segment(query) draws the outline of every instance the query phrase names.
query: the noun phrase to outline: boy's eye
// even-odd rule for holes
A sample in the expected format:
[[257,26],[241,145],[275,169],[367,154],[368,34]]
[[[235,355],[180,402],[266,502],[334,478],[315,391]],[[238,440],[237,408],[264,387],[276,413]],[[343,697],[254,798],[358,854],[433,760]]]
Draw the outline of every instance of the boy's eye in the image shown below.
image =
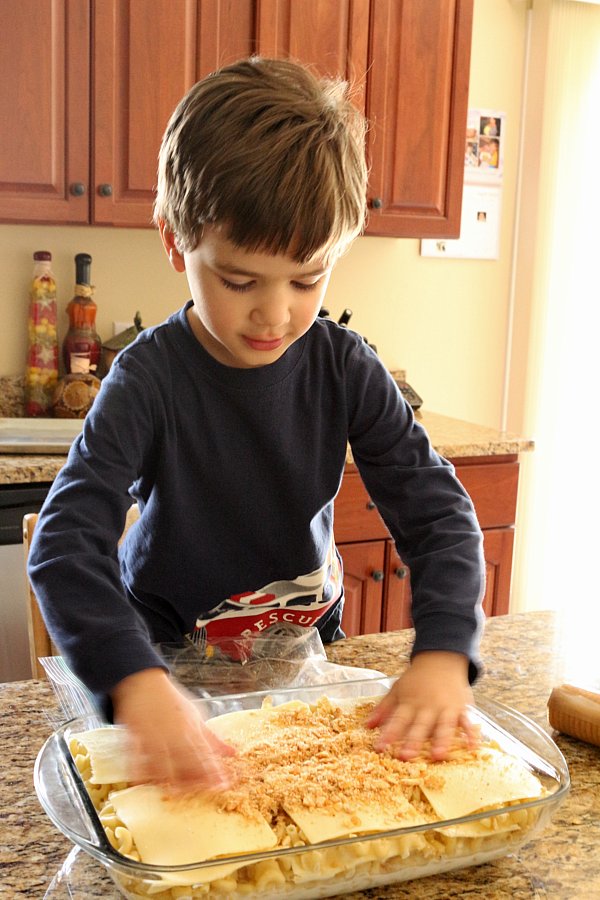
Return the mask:
[[220,276],[220,279],[223,285],[229,290],[242,293],[250,290],[253,285],[253,281],[246,282],[242,283],[233,282]]
[[311,283],[305,283],[297,281],[292,282],[294,288],[303,291],[310,291],[315,289],[318,287],[320,279],[316,281]]

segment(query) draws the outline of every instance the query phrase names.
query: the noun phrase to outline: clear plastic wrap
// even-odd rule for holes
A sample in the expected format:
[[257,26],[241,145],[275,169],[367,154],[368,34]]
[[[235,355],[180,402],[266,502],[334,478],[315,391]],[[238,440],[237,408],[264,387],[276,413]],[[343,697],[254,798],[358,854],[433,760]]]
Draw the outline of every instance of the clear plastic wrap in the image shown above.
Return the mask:
[[[306,628],[291,624],[279,623],[260,633],[198,645],[187,639],[177,644],[159,644],[157,648],[175,679],[196,697],[202,698],[284,688],[298,688],[383,677],[383,673],[373,670],[335,664],[328,661],[320,635],[316,628]],[[65,720],[98,712],[92,695],[72,671],[62,657],[45,657],[40,660],[63,711]]]
[[173,675],[182,685],[197,696],[202,697],[285,688],[296,688],[358,680],[370,677],[384,677],[382,672],[329,663],[318,630],[285,623],[278,623],[257,634],[243,635],[234,639],[227,637],[201,646],[188,641],[178,645],[161,644],[159,648]]

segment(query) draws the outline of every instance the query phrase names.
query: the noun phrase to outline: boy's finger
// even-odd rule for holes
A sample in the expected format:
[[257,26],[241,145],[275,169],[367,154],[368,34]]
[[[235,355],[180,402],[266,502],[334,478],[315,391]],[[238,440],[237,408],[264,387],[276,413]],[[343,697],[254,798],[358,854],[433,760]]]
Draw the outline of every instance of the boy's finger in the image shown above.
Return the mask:
[[403,760],[408,760],[413,758],[419,754],[422,749],[424,743],[430,736],[432,731],[434,720],[434,716],[431,712],[424,710],[416,716],[405,730],[402,738],[398,741],[398,745],[392,748],[394,756]]
[[207,728],[206,731],[206,739],[209,746],[213,751],[223,756],[231,756],[236,755],[237,751],[232,745],[228,744]]
[[387,715],[379,736],[375,744],[376,750],[382,750],[397,742],[404,740],[414,718],[414,712],[410,706],[403,705],[401,706],[395,706]]
[[201,760],[196,760],[194,765],[187,766],[177,772],[173,782],[175,786],[188,791],[192,788],[208,791],[220,791],[228,789],[231,785],[230,779],[217,758],[209,754]]
[[469,748],[473,749],[479,745],[481,736],[480,731],[480,726],[474,722],[468,709],[466,709],[460,714],[459,723],[465,734]]
[[445,715],[441,715],[436,722],[431,735],[431,747],[430,751],[432,759],[437,760],[441,760],[445,758],[449,751],[456,733],[457,725],[455,714],[450,713]]
[[390,690],[376,706],[367,718],[365,722],[366,727],[373,728],[378,726],[387,720],[396,708],[398,704]]

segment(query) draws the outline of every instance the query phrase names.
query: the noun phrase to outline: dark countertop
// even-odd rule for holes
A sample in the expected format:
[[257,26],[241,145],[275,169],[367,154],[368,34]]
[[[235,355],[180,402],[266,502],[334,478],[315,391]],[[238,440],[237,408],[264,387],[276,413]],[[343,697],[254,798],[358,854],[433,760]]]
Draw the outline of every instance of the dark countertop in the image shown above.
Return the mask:
[[[486,865],[346,896],[352,900],[382,898],[389,900],[447,900],[465,897],[492,900],[600,900],[600,749],[559,734],[553,737],[566,758],[572,778],[572,790],[550,824],[542,833],[515,854]],[[41,898],[73,846],[54,827],[39,806],[33,786],[33,766],[40,747],[51,732],[58,710],[47,682],[29,681],[0,685],[0,764],[2,775],[0,810],[0,898]],[[600,688],[600,664],[590,671],[585,667],[597,661],[596,635],[586,635],[547,611],[498,617],[488,620],[482,648],[486,671],[477,690],[518,710],[552,733],[547,724],[546,703],[552,688],[565,680]],[[331,661],[377,669],[391,676],[398,673],[406,666],[413,631],[409,631],[353,637],[326,648]],[[100,865],[80,853],[77,859],[87,886],[82,893],[70,894],[64,885],[49,892],[48,899],[116,898],[115,889]]]

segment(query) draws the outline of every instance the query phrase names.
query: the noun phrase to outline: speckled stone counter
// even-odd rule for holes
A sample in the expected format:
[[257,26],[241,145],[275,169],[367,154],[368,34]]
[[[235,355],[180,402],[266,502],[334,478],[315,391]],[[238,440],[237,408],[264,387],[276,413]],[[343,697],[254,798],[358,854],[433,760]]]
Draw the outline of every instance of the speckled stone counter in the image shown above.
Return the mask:
[[[443,457],[455,459],[465,457],[509,455],[531,450],[533,446],[533,442],[509,433],[426,411],[418,411],[416,417],[425,427],[435,448]],[[51,482],[64,464],[66,457],[62,455],[9,455],[0,453],[0,484],[9,484]],[[347,463],[352,466],[354,460],[348,448]]]
[[[83,900],[98,897],[118,900],[114,886],[100,865],[81,853],[69,856],[70,873],[57,874],[72,846],[53,826],[39,806],[33,786],[33,767],[37,752],[52,729],[58,711],[49,685],[33,681],[0,685],[0,761],[2,780],[0,807],[0,898],[45,898],[51,900]],[[486,865],[370,891],[345,896],[352,900],[382,898],[389,900],[447,900],[464,897],[492,900],[600,900],[600,749],[561,735],[554,736],[567,761],[572,779],[572,790],[547,829],[515,854]],[[595,663],[597,652],[585,653],[594,643],[550,613],[530,613],[489,619],[483,641],[483,654],[486,670],[477,691],[518,709],[547,730],[546,703],[553,685],[586,677],[588,686],[600,688],[600,664]],[[327,648],[331,661],[375,668],[394,676],[406,666],[413,632],[402,632],[354,637]],[[586,664],[597,667],[586,671]]]
[[66,461],[66,455],[40,456],[31,454],[14,456],[0,454],[0,484],[27,484],[52,482]]
[[[522,452],[531,451],[534,447],[534,442],[511,433],[453,418],[425,410],[418,410],[415,414],[416,420],[421,423],[427,432],[432,444],[439,454],[448,459],[457,459],[469,457],[500,456],[518,454]],[[347,455],[347,464],[353,464],[352,455],[349,448]]]

